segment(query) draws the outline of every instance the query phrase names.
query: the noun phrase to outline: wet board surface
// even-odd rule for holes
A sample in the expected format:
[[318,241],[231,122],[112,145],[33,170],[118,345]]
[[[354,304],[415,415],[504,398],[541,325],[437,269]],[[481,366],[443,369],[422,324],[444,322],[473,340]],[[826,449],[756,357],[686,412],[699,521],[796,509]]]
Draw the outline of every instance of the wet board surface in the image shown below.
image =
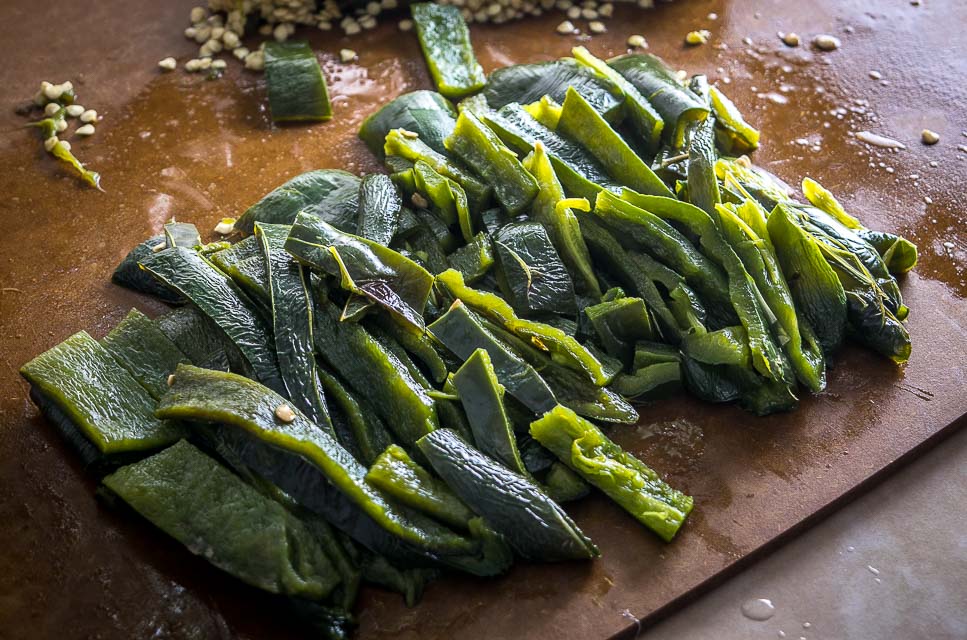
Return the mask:
[[[847,347],[830,370],[828,392],[803,399],[797,412],[759,419],[738,410],[678,397],[641,406],[641,424],[612,430],[614,438],[697,499],[694,513],[678,539],[667,546],[599,495],[567,508],[604,553],[592,564],[521,565],[494,581],[451,576],[430,585],[420,606],[407,610],[397,595],[368,590],[360,602],[360,638],[601,638],[628,633],[806,520],[946,429],[967,411],[967,235],[964,210],[967,114],[967,7],[955,0],[873,5],[858,0],[742,1],[681,0],[649,12],[619,6],[606,34],[585,41],[553,33],[563,16],[556,13],[506,27],[473,27],[477,55],[487,71],[510,63],[553,59],[582,43],[600,57],[623,52],[626,36],[640,32],[673,66],[731,81],[724,89],[764,135],[756,161],[795,185],[804,174],[820,180],[871,228],[902,232],[920,245],[920,265],[903,283],[914,347],[911,361],[902,370],[863,350]],[[156,62],[169,54],[187,60],[197,46],[181,37],[192,2],[126,3],[117,0],[57,5],[56,17],[23,0],[7,0],[0,8],[0,40],[5,59],[0,94],[0,509],[0,638],[284,638],[300,634],[254,591],[239,585],[135,518],[109,511],[94,499],[95,484],[31,403],[16,370],[25,361],[83,327],[99,338],[134,306],[155,315],[163,306],[110,284],[109,274],[126,252],[172,217],[197,223],[207,239],[218,218],[237,215],[266,192],[300,171],[326,167],[372,172],[379,167],[353,134],[364,117],[393,95],[430,85],[415,37],[397,32],[394,20],[357,38],[311,33],[330,82],[336,117],[328,124],[273,128],[268,118],[263,77],[242,72],[232,58],[226,78],[216,81],[181,72],[158,74]],[[34,93],[41,80],[74,80],[81,102],[105,116],[94,138],[73,145],[78,156],[103,175],[104,194],[82,187],[46,154],[12,109]],[[841,38],[843,46],[830,54],[780,44],[776,31],[796,31],[805,43],[821,31]],[[908,146],[896,153],[864,146],[849,134],[860,129],[888,135]],[[709,46],[683,47],[684,34],[699,27],[713,31]],[[346,46],[360,52],[359,64],[339,64],[337,51]],[[918,140],[925,126],[941,133],[941,143],[927,148]],[[888,84],[868,77],[875,69]]]

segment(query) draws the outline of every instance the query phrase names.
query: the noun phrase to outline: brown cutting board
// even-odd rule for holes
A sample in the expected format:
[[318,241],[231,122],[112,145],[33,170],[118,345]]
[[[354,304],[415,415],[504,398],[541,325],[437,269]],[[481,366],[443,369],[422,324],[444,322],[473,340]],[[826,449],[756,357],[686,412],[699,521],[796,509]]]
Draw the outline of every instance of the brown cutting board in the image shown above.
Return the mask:
[[[604,554],[590,564],[521,565],[499,580],[446,577],[429,586],[421,606],[405,610],[398,596],[369,590],[360,601],[361,638],[602,638],[634,628],[805,521],[943,431],[967,411],[967,293],[964,199],[967,96],[967,7],[955,0],[884,6],[859,0],[679,1],[647,12],[621,6],[605,34],[589,40],[555,35],[560,13],[501,28],[473,27],[476,50],[486,70],[510,63],[551,59],[582,43],[600,56],[621,53],[627,36],[639,32],[672,64],[720,82],[765,139],[755,160],[795,185],[804,174],[819,179],[871,227],[901,232],[920,244],[921,264],[904,282],[914,346],[910,363],[901,369],[863,350],[848,347],[830,370],[828,392],[804,399],[796,412],[757,419],[733,407],[709,406],[680,396],[641,406],[641,425],[613,429],[614,438],[696,498],[696,509],[677,541],[666,545],[600,496],[568,508]],[[313,168],[379,169],[353,134],[361,121],[381,103],[403,91],[430,87],[415,38],[388,24],[357,38],[313,32],[334,98],[336,118],[325,125],[273,128],[267,118],[263,77],[241,72],[233,59],[224,80],[156,71],[156,61],[171,54],[185,59],[195,48],[181,36],[191,2],[39,3],[4,0],[0,14],[0,287],[0,638],[291,637],[298,632],[256,593],[235,583],[143,523],[105,509],[94,498],[95,485],[29,401],[16,371],[23,362],[83,327],[99,337],[133,306],[155,314],[162,306],[109,284],[109,273],[127,251],[173,216],[209,231],[221,216],[234,215],[290,176]],[[73,147],[102,176],[105,194],[84,188],[51,160],[12,109],[34,93],[41,80],[74,80],[82,103],[104,114],[96,136]],[[781,45],[776,31],[796,31],[805,42],[821,31],[841,37],[843,48],[829,54]],[[869,149],[850,136],[862,129],[898,138],[909,148],[896,153]],[[710,45],[684,48],[685,32],[710,28]],[[918,139],[924,126],[942,133],[941,144],[925,148]],[[338,49],[349,46],[360,53],[359,64],[339,64]],[[867,76],[876,69],[886,84]]]

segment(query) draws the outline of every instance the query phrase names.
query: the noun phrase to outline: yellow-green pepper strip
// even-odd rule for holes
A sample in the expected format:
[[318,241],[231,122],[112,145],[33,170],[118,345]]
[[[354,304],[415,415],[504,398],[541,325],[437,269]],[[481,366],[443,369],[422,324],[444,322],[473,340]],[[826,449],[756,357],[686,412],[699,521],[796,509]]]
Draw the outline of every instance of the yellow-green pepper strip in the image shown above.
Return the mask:
[[558,123],[558,132],[578,142],[584,147],[603,165],[610,176],[620,183],[641,193],[666,196],[673,196],[672,192],[664,183],[627,143],[589,103],[573,88],[568,88]]
[[453,296],[514,334],[522,338],[540,350],[548,353],[553,361],[582,374],[597,386],[604,386],[611,378],[603,364],[572,336],[559,329],[540,322],[518,318],[511,306],[498,295],[484,291],[476,290],[466,286],[459,272],[451,269],[437,275],[437,281],[444,285]]
[[748,153],[758,148],[760,132],[745,121],[741,113],[731,100],[715,87],[711,86],[709,90],[709,95],[716,122],[716,136],[725,153],[731,154]]
[[550,450],[565,464],[607,495],[625,510],[667,542],[675,536],[693,507],[693,499],[665,483],[655,471],[608,439],[594,424],[580,417],[569,409],[559,405],[530,425],[530,433],[537,441]]
[[458,7],[433,3],[417,3],[410,6],[421,48],[434,83],[438,91],[447,98],[454,99],[462,98],[482,88],[486,83],[486,77],[474,54],[467,25]]
[[[96,172],[85,169],[83,164],[73,154],[67,146],[58,141],[49,151],[54,157],[70,165],[84,182],[96,189],[103,191],[100,185],[100,175]],[[62,107],[51,116],[26,125],[39,128],[45,141],[57,135],[57,122],[65,120],[66,107]]]
[[580,62],[614,83],[624,92],[626,114],[639,134],[645,142],[646,149],[651,152],[657,151],[664,126],[664,122],[661,116],[636,87],[627,80],[604,61],[594,56],[583,46],[572,48],[572,55]]

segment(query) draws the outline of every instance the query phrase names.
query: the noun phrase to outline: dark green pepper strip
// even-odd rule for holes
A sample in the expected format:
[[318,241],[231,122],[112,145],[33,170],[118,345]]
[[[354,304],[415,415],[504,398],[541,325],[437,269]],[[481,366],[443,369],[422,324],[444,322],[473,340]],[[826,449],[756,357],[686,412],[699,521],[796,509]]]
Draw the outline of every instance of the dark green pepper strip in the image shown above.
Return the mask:
[[265,71],[270,111],[274,122],[327,121],[333,116],[326,83],[314,52],[306,41],[291,41],[280,42],[268,40],[265,47]]
[[680,388],[682,375],[680,363],[676,362],[657,363],[636,369],[633,374],[619,374],[610,386],[612,390],[624,397],[633,399],[665,397]]
[[448,256],[448,262],[450,266],[460,272],[466,282],[471,284],[483,278],[494,264],[494,251],[492,243],[487,233],[479,232],[471,242],[459,248]]
[[[776,319],[774,330],[799,380],[816,394],[826,388],[825,361],[822,350],[809,324],[798,317],[793,299],[768,235],[761,237],[743,220],[747,218],[759,220],[755,226],[762,228],[766,226],[765,214],[753,199],[738,207],[718,206],[720,226],[729,242],[740,257]],[[739,210],[744,211],[743,215],[737,215]]]
[[579,372],[595,385],[601,386],[607,383],[609,379],[601,362],[573,337],[561,330],[541,322],[518,318],[510,305],[497,295],[467,287],[459,273],[453,270],[447,270],[437,276],[437,281],[446,287],[453,297],[460,299],[472,308],[483,314],[513,333],[518,335],[549,355],[555,362]]
[[847,304],[845,292],[836,274],[827,262],[816,240],[798,224],[796,212],[779,204],[769,216],[767,226],[771,241],[798,310],[815,332],[819,343],[827,356],[833,354],[842,342],[846,326]]
[[514,309],[522,315],[531,316],[549,313],[572,316],[576,315],[576,303],[573,283],[545,228],[538,222],[524,221],[504,225],[492,237],[498,267],[496,275],[500,289]]
[[325,599],[342,580],[308,528],[280,504],[263,495],[189,443],[182,441],[147,459],[124,467],[104,478],[104,485],[156,526],[216,566],[246,583],[270,592],[315,600]]
[[160,249],[165,247],[165,234],[158,234],[139,244],[129,252],[116,268],[113,273],[111,279],[113,283],[135,291],[147,294],[171,304],[179,304],[185,301],[181,298],[140,268],[139,263],[142,259],[152,254],[156,248]]
[[192,249],[198,246],[202,245],[201,237],[195,225],[188,223],[178,223],[173,220],[163,226],[163,230],[166,240],[166,244],[168,248],[175,246],[181,246]]
[[102,339],[101,344],[114,359],[156,400],[167,391],[167,378],[176,368],[179,363],[188,362],[187,357],[153,322],[137,309],[131,309],[127,316]]
[[626,114],[645,144],[646,151],[653,152],[657,151],[660,141],[664,123],[661,116],[636,87],[626,80],[623,76],[613,69],[604,61],[594,56],[583,46],[572,48],[572,55],[582,64],[594,70],[599,76],[612,82],[622,90],[625,99],[624,103]]
[[285,388],[282,381],[273,347],[272,332],[252,303],[231,279],[213,267],[195,252],[181,247],[174,247],[149,256],[140,264],[157,278],[189,300],[204,314],[211,319],[240,350],[255,376],[269,388],[282,392]]
[[445,154],[443,140],[453,131],[457,114],[452,104],[440,94],[430,90],[419,90],[400,95],[387,103],[376,112],[365,119],[360,127],[358,134],[373,155],[381,159],[385,157],[384,144],[390,131],[394,129],[403,129],[417,134],[420,140],[439,154]]
[[558,406],[530,425],[531,435],[587,481],[598,488],[639,521],[668,542],[675,536],[693,507],[693,499],[668,485],[650,468],[606,437],[595,425],[563,407]]
[[366,481],[384,493],[404,504],[457,529],[467,530],[469,521],[476,516],[452,491],[444,482],[433,476],[410,457],[405,450],[397,445],[390,445],[371,465],[366,475]]
[[612,356],[619,359],[626,365],[633,360],[635,344],[642,340],[655,340],[656,336],[647,307],[641,298],[626,297],[585,307],[584,311],[601,345]]
[[704,120],[710,112],[704,101],[683,85],[672,70],[658,57],[648,54],[628,54],[609,60],[608,65],[617,71],[640,92],[661,116],[664,121],[663,138],[676,148],[682,148],[685,141],[685,130],[691,122]]
[[439,426],[434,402],[423,385],[411,375],[410,370],[388,349],[357,323],[340,322],[338,309],[316,290],[316,304],[313,315],[314,325],[313,336],[318,354],[348,383],[357,394],[365,395],[379,416],[405,446],[409,446],[418,438]]
[[20,372],[38,394],[56,408],[88,442],[92,443],[100,454],[107,456],[152,450],[168,445],[183,437],[185,431],[179,424],[154,418],[154,398],[96,341],[83,330],[36,357],[21,367]]
[[748,337],[744,328],[739,326],[725,328],[710,332],[689,334],[684,337],[681,346],[682,352],[693,359],[706,364],[717,365],[728,365],[747,368],[751,366],[751,356],[748,344]]
[[477,213],[488,205],[493,189],[477,178],[454,160],[435,150],[425,143],[416,132],[399,128],[391,130],[387,135],[383,149],[386,156],[401,157],[413,162],[422,161],[431,166],[436,172],[460,184],[467,196],[470,209]]
[[312,332],[312,303],[308,288],[308,272],[283,249],[290,228],[285,225],[274,225],[266,223],[256,223],[255,230],[263,251],[271,293],[273,332],[280,372],[289,398],[299,410],[320,428],[334,435],[333,429],[317,375]]
[[558,461],[554,461],[545,475],[542,487],[549,496],[557,503],[575,501],[586,496],[590,493],[590,486],[568,467]]
[[527,559],[542,561],[589,559],[599,556],[599,551],[564,511],[535,484],[525,477],[513,472],[467,444],[453,431],[440,429],[420,439],[417,445],[436,471],[457,495],[507,539],[516,552]]
[[[721,203],[721,196],[714,168],[717,155],[715,149],[715,117],[709,117],[701,121],[691,124],[688,128],[688,163],[687,174],[688,196],[690,203],[705,211],[714,221],[717,216],[715,206]],[[708,86],[705,76],[696,76],[693,80],[693,86],[699,89],[701,98],[708,94]]]
[[209,256],[208,260],[236,282],[247,295],[263,309],[267,311],[271,309],[271,297],[266,264],[259,241],[253,236],[249,236],[225,249],[216,251]]
[[540,189],[533,203],[530,215],[544,226],[560,256],[568,268],[578,293],[598,298],[601,293],[599,284],[592,265],[588,248],[581,233],[580,224],[574,210],[590,211],[590,205],[586,200],[574,199],[566,199],[563,188],[558,179],[543,143],[537,143],[530,154],[523,161],[524,168],[535,178]]
[[492,131],[470,111],[464,111],[458,117],[454,131],[444,142],[446,147],[479,175],[489,181],[493,185],[495,199],[512,215],[516,215],[528,207],[538,193],[538,186],[533,177],[525,171],[514,152],[507,148],[497,135]]
[[428,327],[429,332],[462,360],[468,359],[477,349],[485,349],[490,357],[498,380],[511,395],[535,413],[541,413],[557,403],[553,393],[534,368],[529,365],[485,329],[466,307],[462,301],[457,300],[446,313]]
[[236,362],[244,362],[244,358],[235,346],[213,322],[192,306],[184,306],[157,317],[154,321],[159,330],[183,352],[191,363],[203,368],[227,371],[233,368],[242,372],[247,366],[238,367]]
[[410,8],[421,47],[434,84],[439,92],[450,99],[458,99],[480,90],[486,83],[486,77],[474,54],[467,25],[458,7],[431,3],[414,3]]
[[461,185],[439,173],[428,164],[420,160],[415,163],[413,170],[413,179],[414,191],[424,194],[435,210],[448,225],[458,224],[465,242],[469,242],[473,236],[473,221],[466,193]]
[[409,326],[403,325],[388,315],[375,314],[373,321],[386,336],[399,344],[409,355],[414,357],[422,363],[431,378],[437,383],[441,383],[446,379],[449,372],[446,363],[441,356],[439,350],[443,347],[427,332],[418,333],[410,330]]
[[398,228],[402,202],[395,186],[387,175],[381,174],[369,174],[362,179],[360,186],[356,235],[373,241],[388,247]]
[[569,195],[591,199],[603,188],[618,191],[622,187],[611,179],[604,167],[580,145],[559,135],[537,121],[518,104],[512,102],[496,112],[489,111],[480,115],[503,141],[521,154],[530,153],[538,142],[544,144],[556,174]]
[[732,155],[748,153],[758,148],[760,132],[745,121],[741,113],[731,100],[715,86],[709,86],[710,103],[715,116],[716,132],[716,138],[725,153]]
[[346,290],[366,297],[420,330],[424,327],[422,315],[434,277],[417,264],[393,250],[366,239],[339,231],[313,214],[300,212],[285,244],[285,249],[303,263],[339,278],[342,286]]
[[478,348],[452,377],[452,383],[459,396],[469,421],[477,448],[483,453],[492,457],[501,462],[510,469],[526,477],[529,475],[519,454],[513,429],[504,406],[504,388],[499,383],[488,353],[484,348]]
[[590,104],[579,94],[573,88],[569,88],[564,101],[557,131],[563,135],[578,142],[596,158],[614,180],[635,190],[647,194],[669,196],[673,195],[666,185],[624,140]]
[[[541,374],[554,393],[560,404],[587,418],[611,423],[630,424],[636,423],[640,416],[633,406],[608,387],[596,387],[575,371],[552,364],[541,369]],[[609,384],[613,381],[609,378]]]
[[[779,381],[790,382],[792,375],[791,366],[771,336],[767,316],[768,310],[755,283],[734,251],[726,241],[710,216],[696,206],[673,199],[639,195],[626,192],[621,197],[663,219],[675,221],[683,225],[700,238],[701,246],[727,271],[728,297],[736,314],[748,333],[754,368],[764,377]],[[707,307],[711,313],[715,305],[712,298],[706,297]],[[700,288],[696,287],[700,295],[706,292]]]
[[393,443],[392,437],[383,423],[370,406],[353,395],[335,375],[320,367],[318,371],[320,382],[328,400],[336,406],[345,418],[351,432],[353,442],[360,453],[361,461],[365,464],[371,464],[385,448]]
[[[304,210],[313,211],[325,204],[326,211],[319,211],[321,215],[331,223],[335,220],[327,215],[334,207],[326,201],[332,200],[343,204],[354,223],[357,209],[356,198],[361,180],[356,176],[345,171],[334,169],[313,170],[296,176],[270,192],[246,210],[234,225],[235,229],[247,234],[254,233],[254,222],[263,222],[277,224],[292,224],[298,213]],[[346,212],[339,212],[341,217]]]

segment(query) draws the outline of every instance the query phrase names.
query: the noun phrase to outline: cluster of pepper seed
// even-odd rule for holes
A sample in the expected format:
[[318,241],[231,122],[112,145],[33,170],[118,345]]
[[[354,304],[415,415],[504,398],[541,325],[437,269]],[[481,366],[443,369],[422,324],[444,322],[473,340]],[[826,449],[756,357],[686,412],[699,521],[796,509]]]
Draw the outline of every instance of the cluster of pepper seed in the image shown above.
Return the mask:
[[68,123],[66,117],[77,118],[81,123],[74,131],[74,135],[85,137],[93,135],[95,131],[95,124],[98,120],[98,114],[96,110],[88,109],[74,102],[74,90],[73,85],[69,80],[57,85],[43,80],[34,99],[35,104],[43,108],[45,116],[49,118],[54,116],[63,109],[63,117],[56,121],[56,134],[49,137],[43,142],[46,151],[53,152],[55,146],[59,145],[68,151],[72,148],[68,140],[61,140],[57,134],[65,133],[68,128]]

